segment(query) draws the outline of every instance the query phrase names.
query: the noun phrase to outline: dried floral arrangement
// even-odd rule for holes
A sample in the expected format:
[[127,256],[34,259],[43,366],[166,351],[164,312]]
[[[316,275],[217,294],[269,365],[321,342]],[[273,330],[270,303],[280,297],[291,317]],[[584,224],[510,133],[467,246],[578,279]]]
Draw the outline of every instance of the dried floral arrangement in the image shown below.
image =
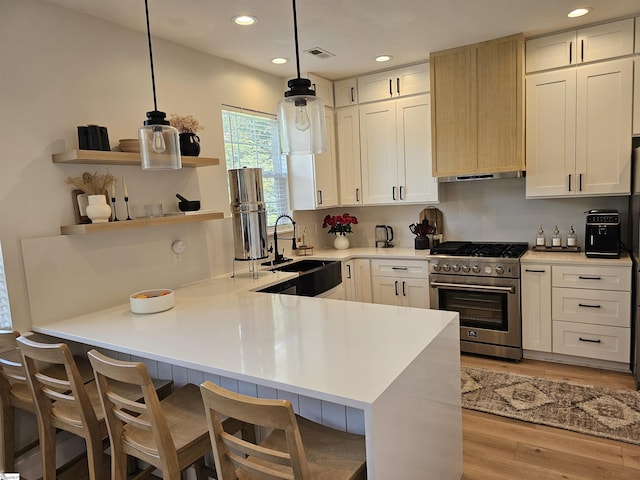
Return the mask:
[[67,177],[66,182],[81,190],[88,195],[100,195],[109,192],[110,187],[115,184],[116,180],[112,174],[108,173],[104,174],[100,173],[90,173],[86,172],[80,177]]
[[200,122],[191,115],[182,116],[172,113],[169,117],[169,121],[171,126],[175,127],[180,133],[196,133],[206,128]]

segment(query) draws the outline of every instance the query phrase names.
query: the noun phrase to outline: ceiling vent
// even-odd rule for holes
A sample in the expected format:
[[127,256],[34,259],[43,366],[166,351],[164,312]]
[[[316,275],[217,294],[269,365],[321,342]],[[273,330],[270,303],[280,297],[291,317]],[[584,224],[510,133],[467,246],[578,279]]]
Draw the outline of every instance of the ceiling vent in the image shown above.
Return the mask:
[[335,54],[333,54],[325,50],[318,47],[317,47],[306,50],[304,52],[312,55],[318,58],[324,59],[329,58],[335,56]]

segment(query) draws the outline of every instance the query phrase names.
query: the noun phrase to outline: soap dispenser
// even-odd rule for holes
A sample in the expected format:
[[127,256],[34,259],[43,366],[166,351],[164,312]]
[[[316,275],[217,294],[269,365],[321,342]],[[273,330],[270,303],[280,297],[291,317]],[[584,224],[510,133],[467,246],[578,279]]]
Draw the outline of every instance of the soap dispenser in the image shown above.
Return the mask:
[[560,233],[557,225],[556,224],[552,238],[552,246],[555,247],[561,247],[562,245],[562,237]]
[[577,236],[574,230],[573,225],[570,225],[570,230],[567,236],[567,246],[570,247],[576,247],[577,245]]
[[545,235],[543,230],[543,226],[541,224],[540,226],[536,236],[536,246],[541,247],[545,247],[546,243]]

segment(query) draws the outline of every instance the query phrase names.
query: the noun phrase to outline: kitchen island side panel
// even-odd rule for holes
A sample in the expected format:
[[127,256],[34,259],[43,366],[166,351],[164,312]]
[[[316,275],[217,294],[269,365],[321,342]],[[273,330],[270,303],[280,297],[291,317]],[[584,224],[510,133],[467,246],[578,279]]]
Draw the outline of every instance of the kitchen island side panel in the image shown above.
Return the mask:
[[[416,478],[447,480],[460,480],[463,472],[462,425],[460,375],[459,321],[457,315],[397,378],[373,404],[365,410],[365,425],[367,448],[367,470],[369,479]],[[377,452],[386,452],[382,456]]]

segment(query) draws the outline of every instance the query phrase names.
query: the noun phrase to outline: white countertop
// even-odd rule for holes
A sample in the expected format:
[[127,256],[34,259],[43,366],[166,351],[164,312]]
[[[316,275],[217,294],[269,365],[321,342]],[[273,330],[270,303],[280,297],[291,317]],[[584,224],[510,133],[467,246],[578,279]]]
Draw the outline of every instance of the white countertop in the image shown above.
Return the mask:
[[622,253],[620,258],[616,259],[600,258],[590,258],[585,255],[584,251],[578,252],[557,252],[537,251],[529,250],[520,260],[522,264],[533,263],[575,264],[579,265],[600,266],[615,266],[632,267],[632,260],[626,252]]
[[[35,327],[35,331],[65,339],[264,385],[360,408],[373,402],[430,343],[449,323],[458,321],[456,313],[373,304],[251,292],[256,289],[295,276],[291,273],[261,271],[257,280],[245,272],[231,279],[228,275],[196,283],[175,291],[176,305],[172,310],[150,315],[132,314],[128,303],[88,314]],[[350,251],[333,251],[340,260],[350,256],[364,256],[369,249],[350,249]],[[411,256],[409,251],[390,249],[398,256]],[[313,256],[327,258],[324,252]]]
[[394,259],[405,259],[428,260],[430,250],[416,250],[413,248],[395,248],[397,247],[387,248],[362,247],[360,248],[351,248],[343,250],[329,249],[315,249],[313,255],[294,257],[298,259],[313,258],[332,259],[344,261],[354,258],[367,258]]

